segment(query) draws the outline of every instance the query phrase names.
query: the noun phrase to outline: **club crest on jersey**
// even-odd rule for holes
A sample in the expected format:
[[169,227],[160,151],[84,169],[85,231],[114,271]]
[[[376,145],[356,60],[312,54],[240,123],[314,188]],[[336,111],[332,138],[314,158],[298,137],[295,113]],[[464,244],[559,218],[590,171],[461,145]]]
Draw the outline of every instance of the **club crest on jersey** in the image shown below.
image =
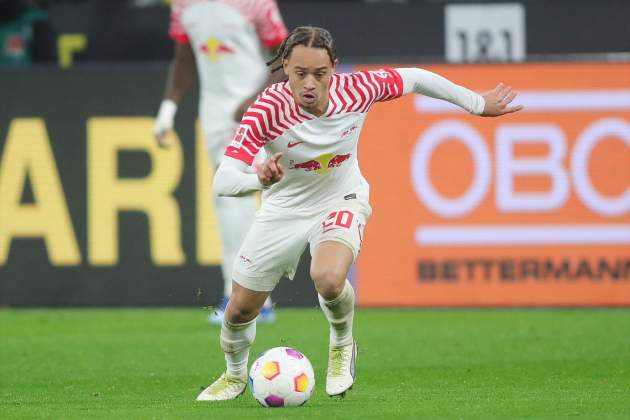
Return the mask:
[[222,55],[226,54],[230,54],[234,53],[234,50],[216,38],[210,38],[207,42],[200,47],[200,51],[206,55],[211,61],[217,61]]
[[313,171],[319,174],[326,174],[331,172],[335,168],[340,166],[351,157],[351,153],[340,155],[332,153],[327,153],[319,156],[311,160],[299,163],[297,163],[293,160],[289,160],[289,169],[293,170],[300,169],[304,170],[308,172]]
[[374,71],[373,70],[372,75],[379,79],[381,79],[384,81],[388,81],[392,79],[394,79],[393,78],[390,72],[381,69],[381,70]]

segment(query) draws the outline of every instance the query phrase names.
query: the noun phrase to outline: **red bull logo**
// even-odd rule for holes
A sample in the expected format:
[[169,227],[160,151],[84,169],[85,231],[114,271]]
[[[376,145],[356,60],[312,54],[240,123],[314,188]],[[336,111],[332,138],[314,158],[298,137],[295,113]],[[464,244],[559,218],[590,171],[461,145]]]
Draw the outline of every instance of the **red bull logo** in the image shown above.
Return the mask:
[[234,53],[234,50],[223,43],[218,39],[214,38],[210,38],[207,42],[200,47],[200,51],[207,55],[211,61],[217,61],[222,54],[230,54]]
[[327,154],[321,155],[311,160],[299,163],[296,163],[292,160],[289,161],[289,169],[301,169],[307,171],[314,171],[319,174],[326,174],[331,172],[335,168],[339,166],[351,157],[350,153],[341,155],[337,155],[333,153],[329,153]]

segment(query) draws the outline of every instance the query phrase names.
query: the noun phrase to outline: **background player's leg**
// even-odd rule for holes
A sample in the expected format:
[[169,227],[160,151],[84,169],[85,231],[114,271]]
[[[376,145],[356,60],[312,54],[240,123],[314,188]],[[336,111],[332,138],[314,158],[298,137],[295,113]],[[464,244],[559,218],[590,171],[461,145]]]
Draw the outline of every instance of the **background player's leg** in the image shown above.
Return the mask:
[[[257,197],[254,195],[239,197],[215,197],[214,202],[219,225],[222,248],[222,273],[224,281],[224,297],[216,312],[212,314],[211,323],[220,324],[226,307],[232,291],[232,271],[241,245],[255,218]],[[272,307],[270,298],[268,297],[259,318],[258,322],[272,322],[275,317]]]
[[[237,254],[244,239],[255,218],[257,207],[257,196],[253,194],[248,196],[238,197],[223,197],[213,196],[214,207],[218,222],[222,249],[222,262],[221,267],[224,284],[223,291],[223,298],[214,312],[210,314],[209,321],[214,324],[218,325],[222,323],[224,312],[229,300],[232,290],[232,272]],[[205,138],[209,140],[208,151],[214,168],[218,168],[223,156],[226,146],[231,142],[237,125],[220,133],[213,135],[208,133]],[[275,316],[272,310],[271,302],[268,297],[259,321],[272,322]]]
[[222,273],[224,281],[224,297],[230,297],[232,289],[232,270],[234,266],[234,261],[241,245],[254,219],[256,210],[256,197],[252,195],[241,197],[214,197],[214,204],[215,210],[219,224],[222,250]]

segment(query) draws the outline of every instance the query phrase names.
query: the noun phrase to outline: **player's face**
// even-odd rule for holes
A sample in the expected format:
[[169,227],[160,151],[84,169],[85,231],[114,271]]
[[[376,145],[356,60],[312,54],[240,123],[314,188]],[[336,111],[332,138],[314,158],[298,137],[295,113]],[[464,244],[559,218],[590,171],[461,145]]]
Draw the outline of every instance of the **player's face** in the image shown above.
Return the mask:
[[328,86],[336,65],[336,63],[332,63],[326,50],[322,48],[316,48],[299,45],[294,47],[289,58],[283,61],[283,68],[285,73],[288,77],[290,86],[295,99],[302,108],[316,115],[321,115],[326,109],[328,105]]

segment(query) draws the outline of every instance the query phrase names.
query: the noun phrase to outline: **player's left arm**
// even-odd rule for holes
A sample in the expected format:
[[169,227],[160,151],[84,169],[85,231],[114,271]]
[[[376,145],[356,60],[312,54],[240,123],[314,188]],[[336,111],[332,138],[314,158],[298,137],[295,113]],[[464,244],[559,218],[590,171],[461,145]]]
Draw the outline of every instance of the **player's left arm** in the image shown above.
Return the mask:
[[455,83],[435,73],[420,68],[399,68],[394,70],[400,75],[403,85],[403,94],[414,92],[438,99],[445,100],[463,108],[473,114],[483,116],[494,117],[516,112],[524,109],[522,105],[510,106],[511,102],[516,98],[517,94],[511,87],[500,83],[492,90],[481,95]]

